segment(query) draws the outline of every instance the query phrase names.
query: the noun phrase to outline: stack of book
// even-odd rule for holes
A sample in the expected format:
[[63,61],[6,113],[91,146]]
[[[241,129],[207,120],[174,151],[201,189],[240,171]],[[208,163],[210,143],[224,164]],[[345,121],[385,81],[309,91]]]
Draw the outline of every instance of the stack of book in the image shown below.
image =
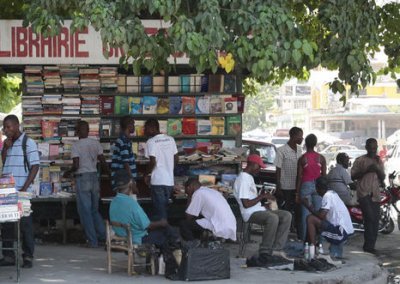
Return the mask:
[[99,96],[98,94],[81,94],[81,114],[84,115],[97,115],[100,113]]
[[95,93],[100,91],[99,70],[98,68],[80,68],[79,70],[80,78],[80,82],[81,92],[93,92]]
[[87,121],[89,125],[89,137],[96,139],[100,138],[99,137],[100,119],[101,118],[95,117],[91,118],[85,118],[85,121]]
[[25,75],[26,93],[29,94],[43,94],[44,90],[44,85],[42,77],[42,66],[26,66],[24,71]]
[[60,94],[44,94],[42,97],[43,114],[46,115],[61,115],[63,110],[62,99],[62,95]]
[[22,213],[22,208],[18,204],[18,196],[17,192],[15,188],[15,181],[12,175],[4,175],[0,177],[0,222],[3,222],[17,220],[21,217]]
[[32,198],[32,193],[28,192],[23,192],[19,191],[18,194],[18,203],[21,205],[22,209],[22,216],[25,217],[29,216],[32,212],[31,207],[31,203],[30,199]]
[[58,66],[44,66],[43,72],[44,84],[45,90],[53,91],[60,90],[61,88],[61,82],[60,71]]
[[101,67],[100,70],[100,74],[99,72],[101,91],[104,92],[113,92],[117,91],[118,87],[117,81],[118,79],[118,72],[117,67]]
[[79,71],[77,66],[73,66],[68,65],[64,66],[60,66],[61,83],[64,89],[64,91],[69,92],[75,92],[80,90],[79,79]]
[[81,100],[79,94],[72,93],[70,94],[64,93],[62,98],[62,102],[63,106],[62,114],[74,115],[78,115],[80,114]]
[[40,95],[31,95],[29,96],[23,96],[22,99],[22,110],[25,115],[38,115],[43,114],[43,109]]
[[31,138],[37,142],[37,141],[41,140],[42,136],[41,125],[41,117],[39,116],[25,116],[23,122],[23,128],[25,133]]

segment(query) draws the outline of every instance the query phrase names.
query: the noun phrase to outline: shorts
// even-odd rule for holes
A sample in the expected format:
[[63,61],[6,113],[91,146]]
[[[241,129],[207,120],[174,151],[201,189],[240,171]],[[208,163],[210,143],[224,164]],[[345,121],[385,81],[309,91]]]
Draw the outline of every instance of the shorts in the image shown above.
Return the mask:
[[335,226],[328,221],[324,220],[321,223],[321,236],[322,236],[330,243],[338,245],[348,239],[348,235],[344,229],[339,225]]

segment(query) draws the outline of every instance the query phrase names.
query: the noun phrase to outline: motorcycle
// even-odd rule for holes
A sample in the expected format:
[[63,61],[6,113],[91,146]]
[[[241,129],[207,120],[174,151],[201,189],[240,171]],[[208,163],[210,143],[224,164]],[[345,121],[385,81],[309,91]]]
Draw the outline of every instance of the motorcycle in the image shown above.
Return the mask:
[[[395,194],[398,201],[400,198],[400,188],[394,188],[392,180],[392,184],[382,190],[380,194],[381,198],[380,203],[380,214],[379,227],[378,231],[383,234],[389,234],[393,232],[395,226],[393,219],[390,214],[391,205],[393,205],[396,211],[400,214],[400,212],[397,208],[395,204],[393,195]],[[359,206],[347,206],[353,225],[355,231],[364,232],[363,216],[361,210]],[[389,181],[391,176],[389,175]]]
[[387,189],[390,193],[391,195],[391,204],[397,213],[397,220],[399,231],[400,229],[400,210],[397,206],[397,201],[399,201],[400,199],[400,188],[399,186],[394,184],[394,181],[397,175],[398,174],[394,171],[391,173],[390,173],[388,177],[389,181],[389,185]]

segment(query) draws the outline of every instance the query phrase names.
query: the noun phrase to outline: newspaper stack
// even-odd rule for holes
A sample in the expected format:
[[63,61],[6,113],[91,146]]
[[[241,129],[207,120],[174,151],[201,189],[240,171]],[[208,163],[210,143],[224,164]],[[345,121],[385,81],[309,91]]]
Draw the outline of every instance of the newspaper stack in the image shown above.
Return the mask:
[[3,222],[17,220],[21,217],[22,213],[22,205],[18,203],[18,197],[17,192],[15,188],[15,181],[12,175],[4,175],[0,177],[0,222]]
[[22,216],[25,217],[29,216],[32,212],[31,208],[31,204],[30,200],[32,197],[32,193],[28,192],[23,192],[19,191],[18,194],[18,202],[21,207],[22,211]]

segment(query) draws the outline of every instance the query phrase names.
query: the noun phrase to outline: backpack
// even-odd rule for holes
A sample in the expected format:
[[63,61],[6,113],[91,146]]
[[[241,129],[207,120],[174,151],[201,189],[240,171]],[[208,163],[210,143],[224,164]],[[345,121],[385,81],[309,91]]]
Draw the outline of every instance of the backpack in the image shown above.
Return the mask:
[[[28,161],[27,152],[27,144],[28,136],[25,134],[22,140],[22,148],[24,159],[24,170],[27,172],[29,172],[30,168],[29,159]],[[3,164],[5,165],[7,157],[8,156],[6,156]]]

